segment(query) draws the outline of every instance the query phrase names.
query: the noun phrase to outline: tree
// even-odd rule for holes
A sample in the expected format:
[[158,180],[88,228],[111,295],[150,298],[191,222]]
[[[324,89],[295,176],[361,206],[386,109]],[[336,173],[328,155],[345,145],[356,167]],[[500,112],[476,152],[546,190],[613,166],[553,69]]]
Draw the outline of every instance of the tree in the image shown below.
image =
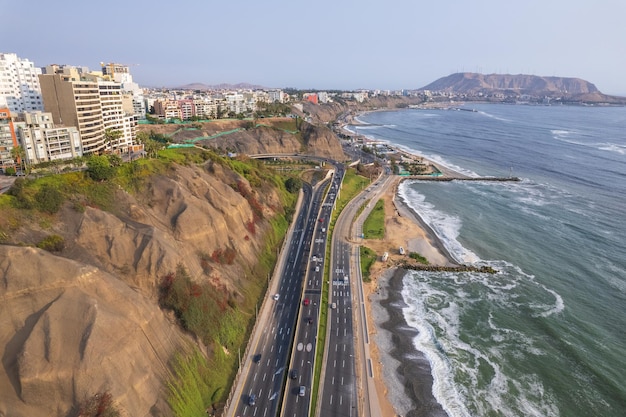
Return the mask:
[[115,143],[115,142],[123,136],[123,134],[121,131],[112,129],[113,128],[107,128],[104,133],[105,141],[105,142],[107,146],[107,151],[111,152]]
[[113,177],[115,170],[110,164],[109,159],[105,156],[92,155],[87,162],[87,173],[93,180],[98,181],[102,181],[107,180]]
[[302,186],[302,182],[299,178],[295,178],[291,177],[293,178],[288,178],[285,182],[285,186],[287,191],[293,194],[299,191]]
[[24,148],[21,146],[17,146],[12,148],[11,149],[11,156],[14,161],[15,161],[16,165],[20,167],[23,171],[25,168],[25,158],[26,154]]

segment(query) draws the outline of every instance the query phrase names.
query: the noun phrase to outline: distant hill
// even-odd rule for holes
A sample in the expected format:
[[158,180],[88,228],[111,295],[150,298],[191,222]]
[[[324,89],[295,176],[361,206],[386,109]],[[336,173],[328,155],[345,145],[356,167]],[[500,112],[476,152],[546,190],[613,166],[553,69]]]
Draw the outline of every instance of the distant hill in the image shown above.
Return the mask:
[[579,78],[557,77],[549,77],[520,74],[515,75],[503,74],[455,73],[437,80],[419,89],[433,91],[460,94],[471,96],[481,96],[490,97],[497,96],[502,98],[522,96],[558,98],[567,101],[624,104],[626,98],[605,95],[598,90],[594,84]]
[[201,83],[192,83],[181,86],[175,87],[173,89],[192,90],[236,90],[253,89],[251,90],[260,89],[265,89],[265,87],[251,84],[247,83],[243,83],[233,84],[223,83],[215,85],[208,85]]

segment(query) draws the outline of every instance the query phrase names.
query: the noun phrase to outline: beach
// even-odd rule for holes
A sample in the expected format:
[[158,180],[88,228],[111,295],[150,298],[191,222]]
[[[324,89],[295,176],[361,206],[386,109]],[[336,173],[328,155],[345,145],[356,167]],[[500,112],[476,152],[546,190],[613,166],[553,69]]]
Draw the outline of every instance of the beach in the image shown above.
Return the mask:
[[404,303],[402,294],[404,270],[393,266],[397,262],[407,257],[397,253],[400,246],[407,248],[409,252],[418,252],[427,259],[431,265],[452,266],[457,265],[432,230],[406,204],[397,194],[397,187],[402,179],[398,177],[382,196],[385,204],[385,237],[381,239],[365,239],[362,244],[374,250],[378,253],[389,252],[388,262],[377,261],[371,269],[371,282],[364,285],[367,301],[366,305],[369,322],[376,326],[370,326],[370,337],[375,343],[371,344],[370,351],[373,360],[377,391],[383,416],[422,416],[443,417],[447,415],[431,393],[433,380],[429,362],[413,345],[413,338],[417,335],[417,331],[407,325],[402,310]]

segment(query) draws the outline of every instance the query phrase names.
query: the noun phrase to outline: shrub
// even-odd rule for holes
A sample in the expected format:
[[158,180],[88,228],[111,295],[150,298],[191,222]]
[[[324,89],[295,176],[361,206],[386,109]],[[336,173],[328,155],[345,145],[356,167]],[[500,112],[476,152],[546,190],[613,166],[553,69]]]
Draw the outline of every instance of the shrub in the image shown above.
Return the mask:
[[113,404],[112,395],[108,392],[94,394],[94,396],[84,401],[79,407],[79,411],[76,417],[119,417],[120,413]]
[[409,257],[417,261],[422,264],[427,265],[429,264],[429,262],[425,257],[420,254],[416,252],[411,252],[409,255]]
[[63,250],[65,246],[64,237],[57,235],[49,235],[38,243],[37,246],[39,248],[51,252],[59,252]]
[[288,178],[285,182],[285,187],[287,191],[293,194],[298,193],[302,186],[302,182],[303,181],[298,178]]
[[87,162],[87,172],[90,177],[95,181],[102,181],[110,179],[115,175],[115,169],[111,166],[109,158],[106,156],[99,156],[95,155],[91,156]]
[[48,184],[44,184],[40,190],[36,193],[35,198],[37,206],[42,211],[52,214],[58,212],[64,201],[64,197],[62,193],[55,187]]

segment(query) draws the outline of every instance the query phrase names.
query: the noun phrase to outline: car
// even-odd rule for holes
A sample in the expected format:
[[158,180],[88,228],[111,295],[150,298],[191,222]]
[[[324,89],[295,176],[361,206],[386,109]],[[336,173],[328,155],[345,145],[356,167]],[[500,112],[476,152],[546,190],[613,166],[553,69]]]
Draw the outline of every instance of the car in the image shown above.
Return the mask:
[[312,317],[308,317],[307,322],[308,324],[312,324],[313,323],[313,319]]
[[275,294],[273,297],[273,299],[277,301],[277,299],[278,301],[280,296],[279,294]]
[[316,266],[315,268],[315,272],[319,272],[320,269],[319,266]]
[[261,359],[262,355],[260,353],[253,356],[253,362],[255,363],[259,363]]
[[257,397],[256,396],[255,394],[250,394],[250,395],[248,399],[248,404],[251,406],[255,406]]
[[321,218],[320,217],[319,222],[323,222],[324,220],[325,219]]
[[292,369],[290,372],[290,378],[295,380],[296,379],[298,378],[298,373],[297,369]]
[[302,386],[299,387],[299,390],[298,395],[302,397],[305,396],[306,392],[306,387],[302,385]]
[[306,298],[308,299],[304,299],[304,306],[308,306],[310,303],[310,299]]
[[331,305],[331,308],[334,309],[336,308],[336,303],[333,302]]

